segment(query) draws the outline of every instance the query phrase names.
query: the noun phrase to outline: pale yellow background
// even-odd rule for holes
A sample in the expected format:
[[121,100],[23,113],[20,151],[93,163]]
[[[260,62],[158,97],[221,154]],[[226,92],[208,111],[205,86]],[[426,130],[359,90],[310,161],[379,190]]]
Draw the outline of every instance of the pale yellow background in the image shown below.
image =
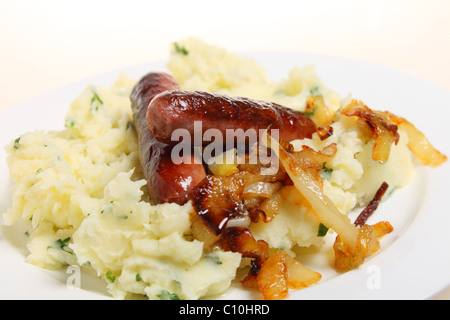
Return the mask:
[[[75,81],[105,72],[168,58],[169,42],[191,35],[197,36],[235,51],[267,51],[317,53],[357,59],[391,67],[424,79],[450,91],[450,0],[334,1],[330,0],[286,1],[275,0],[267,1],[232,0],[224,1],[98,1],[0,0],[0,111],[42,93]],[[450,299],[450,288],[435,297]]]

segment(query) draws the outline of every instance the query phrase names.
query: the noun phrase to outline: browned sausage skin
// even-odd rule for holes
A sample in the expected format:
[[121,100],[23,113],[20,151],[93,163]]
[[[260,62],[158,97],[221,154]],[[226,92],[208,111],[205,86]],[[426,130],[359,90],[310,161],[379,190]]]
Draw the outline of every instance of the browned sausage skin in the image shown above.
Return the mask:
[[316,127],[312,120],[302,113],[293,110],[274,103],[239,97],[230,97],[219,94],[195,91],[170,90],[159,95],[152,100],[147,111],[147,123],[150,131],[158,141],[170,144],[178,143],[172,140],[171,136],[174,130],[182,128],[188,130],[193,138],[194,132],[194,121],[202,121],[202,134],[209,129],[218,129],[225,138],[227,129],[246,131],[253,128],[257,132],[264,129],[278,129],[280,138],[287,141],[296,139],[309,138],[316,132]]
[[183,204],[189,200],[192,188],[200,182],[206,175],[203,165],[195,163],[193,159],[186,159],[190,161],[183,161],[178,165],[173,163],[171,156],[172,145],[170,145],[157,141],[148,129],[146,118],[149,104],[155,96],[167,90],[178,89],[178,85],[171,75],[164,73],[158,73],[154,72],[146,75],[135,85],[130,96],[135,126],[138,136],[140,160],[142,165],[152,203],[175,202],[173,203]]

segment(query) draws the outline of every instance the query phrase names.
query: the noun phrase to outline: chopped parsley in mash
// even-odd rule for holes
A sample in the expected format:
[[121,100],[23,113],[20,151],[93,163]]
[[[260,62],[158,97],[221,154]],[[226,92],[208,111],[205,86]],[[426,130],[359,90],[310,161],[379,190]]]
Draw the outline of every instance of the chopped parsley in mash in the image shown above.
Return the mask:
[[[21,218],[28,223],[28,262],[43,268],[59,268],[69,265],[76,265],[103,278],[112,296],[125,299],[129,294],[142,294],[151,299],[197,299],[223,293],[228,289],[244,264],[239,253],[225,252],[219,249],[206,253],[203,242],[193,239],[191,229],[191,217],[195,212],[190,202],[182,206],[175,204],[150,205],[139,161],[137,139],[133,124],[129,95],[137,80],[122,74],[108,89],[90,85],[72,103],[64,121],[65,130],[48,132],[40,131],[25,133],[11,142],[6,148],[8,155],[7,160],[11,178],[15,182],[12,206],[5,214],[5,223],[11,225]],[[309,96],[321,96],[328,107],[336,112],[348,102],[324,84],[311,66],[293,68],[286,78],[278,82],[270,81],[262,67],[252,60],[232,53],[194,38],[190,38],[172,45],[168,69],[184,90],[203,90],[270,101],[304,112]],[[388,162],[382,165],[372,159],[373,141],[355,127],[355,120],[349,117],[342,117],[332,124],[334,134],[324,142],[316,135],[311,139],[291,141],[296,151],[306,145],[319,151],[332,142],[337,144],[336,156],[326,164],[321,172],[324,192],[341,212],[347,213],[356,207],[366,205],[372,198],[382,182],[387,181],[392,189],[402,187],[411,179],[413,172],[412,157],[407,145],[407,135],[400,131],[400,141],[392,147]],[[308,207],[298,207],[287,201],[282,201],[278,215],[269,223],[261,221],[250,226],[254,239],[262,239],[273,249],[281,249],[294,256],[294,247],[322,246],[326,231]]]

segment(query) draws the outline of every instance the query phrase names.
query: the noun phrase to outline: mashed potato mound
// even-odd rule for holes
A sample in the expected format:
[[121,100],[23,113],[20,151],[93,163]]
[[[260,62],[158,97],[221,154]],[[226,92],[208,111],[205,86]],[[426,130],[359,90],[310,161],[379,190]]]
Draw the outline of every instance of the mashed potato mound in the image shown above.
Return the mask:
[[[72,103],[65,119],[65,130],[49,132],[39,131],[22,134],[6,146],[10,176],[15,183],[12,206],[4,216],[7,225],[13,225],[19,218],[29,223],[28,262],[44,268],[59,268],[69,265],[78,265],[104,279],[111,294],[117,298],[125,298],[129,294],[141,294],[153,299],[196,299],[221,293],[229,288],[241,263],[241,254],[217,250],[206,254],[202,242],[193,239],[191,234],[190,215],[195,213],[190,202],[183,206],[172,204],[150,205],[139,161],[137,139],[133,124],[129,95],[136,80],[122,74],[110,88],[102,88],[90,85]],[[233,54],[195,38],[173,43],[168,68],[184,90],[202,90],[273,101],[303,112],[308,96],[321,95],[329,108],[337,111],[342,105],[339,95],[326,86],[316,74],[312,66],[293,68],[288,77],[277,82],[269,80],[264,69],[251,59]],[[407,137],[400,131],[401,141],[392,148],[389,162],[381,165],[371,159],[373,142],[358,131],[350,117],[342,117],[333,123],[334,135],[323,141],[316,135],[312,139],[298,140],[291,142],[297,151],[306,145],[318,150],[331,143],[337,143],[337,155],[324,166],[324,192],[342,213],[347,213],[356,207],[367,204],[383,181],[387,181],[391,188],[403,187],[410,179],[413,171],[411,155],[407,147]],[[283,249],[292,254],[295,246],[321,246],[324,237],[318,235],[319,223],[310,210],[283,201],[278,215],[269,223],[259,222],[250,227],[255,238],[265,240],[271,248]]]
[[106,280],[110,292],[117,298],[125,298],[128,293],[142,294],[154,299],[178,298],[183,299],[194,299],[219,293],[227,289],[234,278],[241,259],[240,254],[218,251],[211,254],[203,254],[203,243],[190,238],[190,217],[194,210],[189,202],[184,206],[169,204],[150,206],[144,187],[146,183],[140,170],[136,132],[133,127],[129,96],[135,81],[122,74],[119,79],[108,89],[89,86],[72,104],[65,121],[65,130],[45,133],[41,131],[27,133],[14,140],[6,147],[11,177],[15,183],[12,206],[5,215],[5,224],[10,225],[20,218],[30,223],[27,261],[41,267],[54,269],[69,265],[78,265]]

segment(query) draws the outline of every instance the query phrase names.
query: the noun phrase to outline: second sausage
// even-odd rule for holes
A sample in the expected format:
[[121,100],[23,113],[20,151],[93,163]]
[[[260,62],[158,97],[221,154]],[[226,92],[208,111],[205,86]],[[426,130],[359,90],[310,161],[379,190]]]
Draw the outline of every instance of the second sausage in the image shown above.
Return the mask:
[[194,121],[201,121],[202,127],[202,134],[209,129],[218,129],[225,138],[227,129],[235,130],[240,129],[244,131],[251,129],[258,131],[262,129],[278,129],[280,138],[287,141],[291,141],[296,139],[311,138],[312,134],[316,132],[316,127],[313,121],[302,113],[274,103],[239,97],[231,97],[224,95],[206,92],[194,91],[170,90],[156,96],[150,104],[147,113],[147,123],[150,131],[158,141],[170,144],[177,143],[171,139],[174,130],[182,128],[188,130],[194,137]]

